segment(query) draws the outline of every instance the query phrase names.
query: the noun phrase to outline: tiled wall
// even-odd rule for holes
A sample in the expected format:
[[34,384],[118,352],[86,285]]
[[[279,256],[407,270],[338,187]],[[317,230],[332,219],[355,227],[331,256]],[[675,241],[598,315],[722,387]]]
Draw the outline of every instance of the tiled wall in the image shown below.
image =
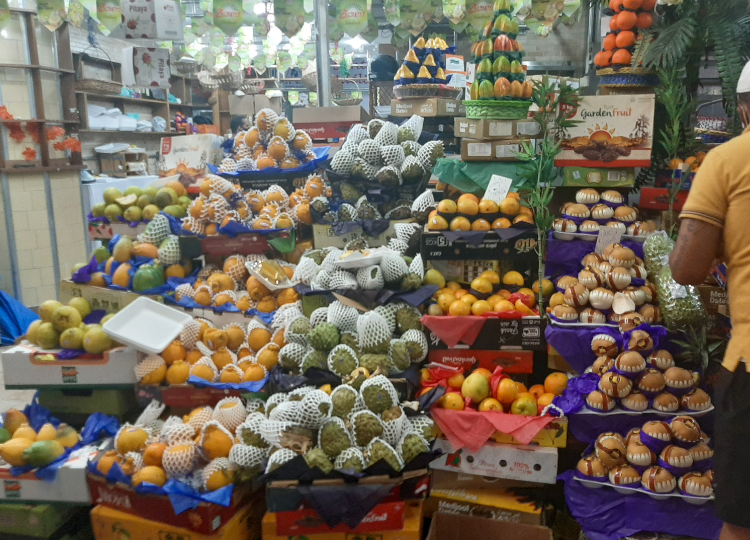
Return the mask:
[[86,248],[86,232],[81,197],[79,174],[75,172],[64,173],[50,175],[53,195],[52,202],[55,216],[58,260],[61,278],[66,279],[71,275],[73,266],[79,263],[86,262],[87,255]]

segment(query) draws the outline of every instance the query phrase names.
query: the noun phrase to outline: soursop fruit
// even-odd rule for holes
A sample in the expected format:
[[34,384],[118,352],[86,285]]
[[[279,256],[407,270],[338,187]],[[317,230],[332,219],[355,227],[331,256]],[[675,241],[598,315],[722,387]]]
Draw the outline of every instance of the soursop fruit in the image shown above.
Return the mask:
[[381,216],[376,207],[369,202],[363,197],[358,201],[357,206],[357,219],[368,220],[372,220],[381,219]]
[[383,288],[385,283],[383,277],[382,272],[379,266],[375,265],[361,268],[357,271],[357,282],[360,288],[364,290],[379,290]]
[[359,356],[359,365],[369,371],[367,372],[374,373],[378,368],[387,373],[390,371],[390,360],[387,354],[380,354],[366,353]]
[[312,347],[320,351],[328,351],[339,344],[340,335],[337,327],[332,324],[325,322],[323,322],[313,328],[308,335],[309,341]]
[[401,290],[405,291],[416,290],[422,287],[422,279],[419,275],[412,273],[408,273],[403,279],[401,283]]
[[337,457],[334,464],[334,468],[337,470],[352,470],[357,473],[361,473],[363,471],[365,462],[363,453],[357,448],[352,447],[345,450]]
[[445,155],[443,144],[441,141],[429,141],[422,146],[418,153],[418,158],[426,170],[431,170],[436,164],[438,159],[444,157]]
[[400,340],[393,339],[391,343],[389,355],[391,362],[391,367],[394,372],[400,373],[406,370],[411,365],[411,358],[406,343]]
[[424,437],[428,441],[433,441],[436,437],[436,430],[434,422],[430,417],[424,414],[423,414],[409,418],[409,421],[414,432]]
[[362,197],[362,193],[360,189],[353,185],[349,183],[341,183],[340,188],[341,198],[345,201],[357,201]]
[[295,371],[299,370],[301,364],[307,352],[307,347],[298,343],[290,342],[279,350],[279,363],[283,368],[291,371]]
[[346,142],[348,143],[359,144],[361,141],[370,137],[367,126],[361,124],[357,124],[352,126],[346,137]]
[[421,315],[417,309],[411,306],[405,305],[396,312],[396,320],[398,332],[399,334],[403,334],[408,330],[417,330],[422,331],[422,325],[420,321]]
[[352,387],[344,384],[335,388],[331,395],[332,407],[332,415],[336,417],[344,419],[349,417],[352,412],[361,409],[359,392]]
[[327,224],[331,224],[335,223],[339,220],[338,215],[338,213],[334,211],[329,211],[324,214],[322,219],[323,223]]
[[324,421],[318,433],[318,445],[330,459],[334,459],[343,451],[353,446],[354,443],[342,419],[335,416]]
[[305,454],[304,458],[310,468],[318,468],[325,474],[329,474],[333,469],[333,465],[324,451],[320,448],[313,448]]
[[398,126],[391,122],[386,122],[382,127],[378,133],[374,138],[375,142],[381,146],[385,146],[394,145],[398,144]]
[[365,452],[366,462],[366,467],[370,467],[384,459],[394,470],[399,471],[403,468],[403,463],[397,452],[385,441],[379,438],[374,438],[369,444]]
[[268,474],[279,468],[286,463],[296,458],[298,454],[286,448],[280,448],[271,454],[270,453],[265,473]]
[[400,144],[407,141],[416,141],[416,135],[412,129],[408,126],[401,126],[398,130],[398,143]]
[[333,156],[331,163],[331,168],[336,174],[346,175],[350,174],[356,157],[342,148]]
[[423,332],[419,330],[408,330],[401,335],[401,340],[405,342],[409,351],[409,353],[413,363],[421,362],[426,357],[428,344],[427,340]]
[[[384,214],[385,218],[391,220],[401,220],[410,218],[412,216],[411,205],[402,204],[395,207]],[[397,238],[392,238],[391,240],[400,240]],[[408,244],[404,243],[408,250]]]
[[375,176],[375,180],[382,186],[388,188],[396,187],[401,185],[401,179],[399,171],[396,167],[388,165],[390,166],[385,166],[378,170]]
[[352,349],[345,345],[336,345],[331,351],[328,356],[327,364],[330,371],[342,377],[347,376],[353,371],[359,367],[359,363],[355,353]]
[[359,143],[357,151],[357,156],[367,162],[376,166],[380,166],[382,162],[381,155],[381,145],[374,140],[366,139]]
[[353,177],[366,180],[370,180],[373,179],[378,169],[378,165],[373,165],[361,158],[357,158],[352,168],[351,175]]
[[369,249],[369,245],[365,237],[355,237],[346,244],[345,243],[344,251],[360,251]]
[[407,433],[402,436],[398,446],[398,451],[404,463],[407,464],[421,454],[429,452],[429,443],[421,436],[415,433]]
[[408,266],[400,254],[396,252],[387,251],[383,254],[380,265],[383,272],[384,278],[386,283],[400,283],[409,271]]
[[340,336],[340,343],[349,347],[354,351],[356,355],[359,355],[359,339],[357,333],[353,331],[343,331]]
[[368,134],[371,139],[375,139],[381,129],[385,123],[385,121],[378,119],[373,119],[368,122],[367,126]]
[[368,410],[355,412],[351,417],[351,430],[355,443],[360,447],[365,447],[374,439],[383,435],[383,426],[382,422],[378,416]]
[[419,158],[414,156],[406,156],[402,164],[400,171],[404,183],[415,183],[420,181],[425,174],[425,170]]
[[311,349],[305,356],[300,367],[300,371],[304,374],[308,369],[312,368],[327,369],[327,351]]
[[417,157],[418,153],[422,146],[418,143],[413,141],[405,141],[399,145],[404,149],[405,157],[412,156]]
[[381,151],[381,155],[383,162],[387,165],[399,168],[405,159],[405,153],[403,147],[397,144],[397,145],[382,146]]
[[347,203],[343,203],[339,208],[339,220],[341,221],[350,222],[355,220],[357,216],[356,209],[351,205]]
[[264,414],[260,413],[251,413],[241,425],[236,429],[236,435],[241,442],[246,445],[264,449],[269,447],[269,444],[262,438],[260,431],[260,426],[265,420]]

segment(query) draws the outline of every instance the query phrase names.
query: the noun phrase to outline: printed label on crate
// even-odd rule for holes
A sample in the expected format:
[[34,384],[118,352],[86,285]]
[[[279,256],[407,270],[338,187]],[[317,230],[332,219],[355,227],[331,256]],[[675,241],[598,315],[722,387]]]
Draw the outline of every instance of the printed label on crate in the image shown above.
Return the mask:
[[506,145],[499,145],[495,147],[495,158],[512,158],[517,156],[515,155],[521,151],[521,144],[508,144]]
[[[97,483],[95,489],[92,489],[92,497],[94,504],[105,504],[114,507],[124,509],[131,509],[133,505],[127,493],[119,489],[112,489],[101,483]],[[94,488],[94,486],[90,484],[90,487]]]
[[467,154],[471,157],[492,157],[492,143],[469,143],[467,146]]
[[527,257],[532,256],[537,245],[536,230],[530,229],[521,231],[512,231],[516,235],[509,238],[502,238],[495,232],[487,232],[479,243],[471,243],[461,238],[459,233],[426,232],[422,234],[421,247],[422,257],[427,260],[432,259],[440,259],[455,260],[462,259],[485,260],[494,260]]
[[3,480],[5,499],[21,499],[21,485],[19,481],[15,480]]
[[75,367],[71,366],[62,366],[61,368],[62,382],[65,384],[78,384],[78,372]]

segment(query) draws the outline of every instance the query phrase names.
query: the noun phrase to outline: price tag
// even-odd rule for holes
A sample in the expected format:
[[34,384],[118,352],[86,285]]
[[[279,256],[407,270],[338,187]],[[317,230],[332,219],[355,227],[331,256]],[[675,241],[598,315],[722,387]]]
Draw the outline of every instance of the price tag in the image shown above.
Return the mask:
[[491,179],[489,183],[483,198],[494,201],[495,203],[500,204],[507,196],[510,190],[512,183],[512,179],[498,175],[492,175]]
[[612,227],[602,226],[599,231],[595,248],[596,254],[601,254],[608,245],[619,242],[623,234],[621,229]]

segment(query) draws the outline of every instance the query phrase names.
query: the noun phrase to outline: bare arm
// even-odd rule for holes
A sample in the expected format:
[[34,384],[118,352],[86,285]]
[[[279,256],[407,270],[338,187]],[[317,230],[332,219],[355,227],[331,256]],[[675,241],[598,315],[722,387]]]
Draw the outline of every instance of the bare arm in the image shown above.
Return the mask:
[[670,266],[674,280],[683,285],[698,285],[703,283],[716,257],[722,237],[722,229],[716,225],[694,219],[684,218],[682,221],[676,245],[670,256]]

